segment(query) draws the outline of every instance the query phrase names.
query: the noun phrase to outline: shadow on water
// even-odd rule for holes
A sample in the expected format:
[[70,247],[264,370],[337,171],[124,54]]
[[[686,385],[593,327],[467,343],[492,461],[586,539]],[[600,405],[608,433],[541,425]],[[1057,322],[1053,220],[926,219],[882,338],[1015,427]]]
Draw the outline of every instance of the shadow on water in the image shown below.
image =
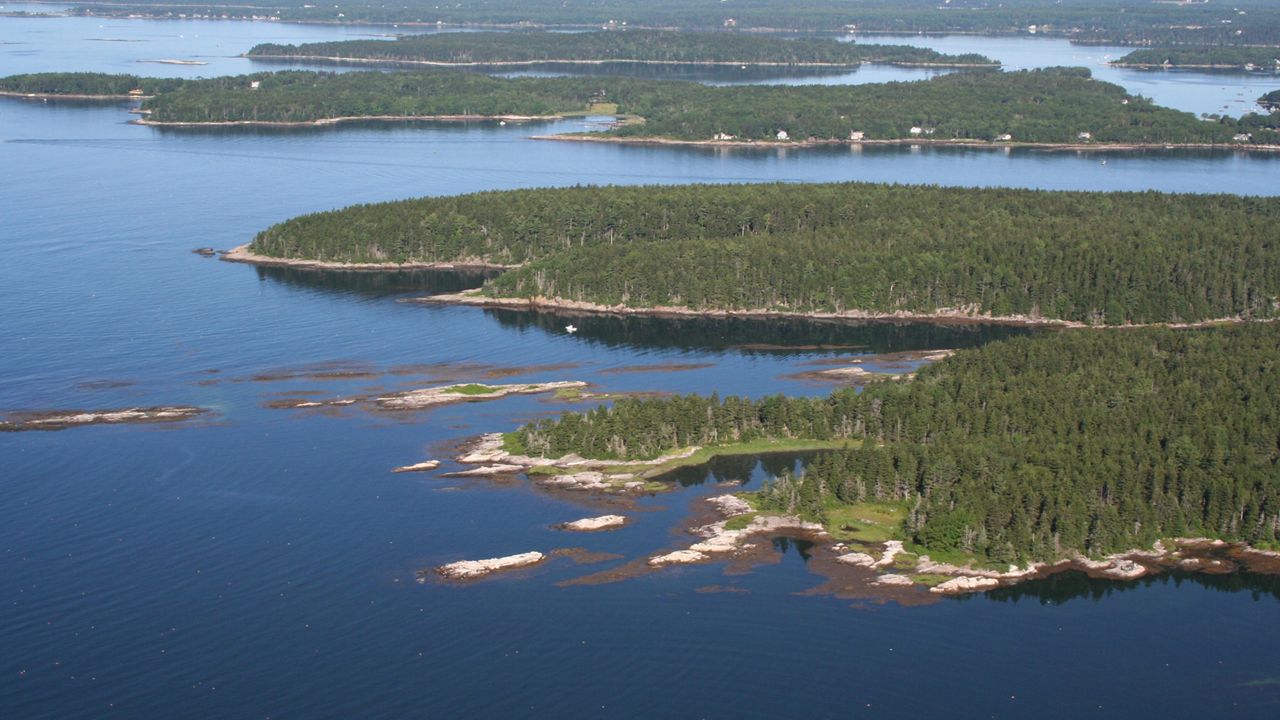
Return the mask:
[[1269,597],[1280,600],[1280,576],[1241,572],[1217,575],[1174,571],[1153,575],[1134,581],[1120,581],[1091,578],[1082,572],[1066,571],[1042,579],[993,590],[986,593],[987,598],[1001,602],[1037,601],[1043,604],[1059,604],[1072,600],[1087,599],[1098,603],[1114,594],[1144,589],[1156,585],[1180,586],[1184,583],[1190,583],[1221,592],[1250,592],[1256,601]]
[[[582,341],[614,348],[679,348],[704,351],[781,354],[788,355],[816,351],[846,351],[860,354],[979,346],[988,342],[1033,332],[1025,328],[995,325],[876,322],[851,322],[734,318],[690,318],[590,315],[574,315],[571,322],[578,328],[576,337]],[[539,330],[562,335],[567,316],[553,313],[489,309],[488,313],[502,325],[522,330]]]
[[413,270],[386,272],[324,270],[259,266],[255,268],[260,280],[281,282],[288,285],[337,294],[353,294],[363,296],[390,296],[425,293],[451,293],[480,287],[485,280],[496,275],[499,271],[478,269],[466,270]]
[[791,551],[794,550],[804,563],[808,563],[812,555],[811,551],[815,543],[807,540],[785,536],[776,536],[772,538],[772,544],[775,550],[785,556]]
[[818,453],[813,451],[803,452],[789,452],[765,454],[716,457],[703,464],[678,468],[653,479],[662,482],[676,483],[683,487],[740,482],[747,488],[758,486],[764,479],[776,477],[784,472],[799,473]]

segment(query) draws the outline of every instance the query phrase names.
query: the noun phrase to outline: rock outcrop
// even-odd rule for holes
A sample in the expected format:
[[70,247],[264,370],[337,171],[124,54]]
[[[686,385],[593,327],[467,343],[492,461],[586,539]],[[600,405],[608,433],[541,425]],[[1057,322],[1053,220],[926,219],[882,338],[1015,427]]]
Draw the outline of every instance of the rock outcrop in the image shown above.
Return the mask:
[[467,560],[450,563],[437,568],[437,572],[444,577],[455,580],[474,579],[485,576],[494,572],[530,566],[542,562],[546,557],[542,552],[533,551],[525,553],[497,558],[478,560]]
[[592,532],[613,529],[623,526],[626,522],[625,516],[617,515],[606,515],[590,518],[585,518],[563,524],[558,527],[564,530],[579,532]]

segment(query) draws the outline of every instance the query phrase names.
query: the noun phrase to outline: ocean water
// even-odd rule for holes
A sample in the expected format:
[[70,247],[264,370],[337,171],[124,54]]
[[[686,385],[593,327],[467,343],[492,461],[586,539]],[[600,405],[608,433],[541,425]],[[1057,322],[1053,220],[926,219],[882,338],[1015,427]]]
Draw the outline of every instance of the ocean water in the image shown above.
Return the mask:
[[[548,126],[395,125],[300,133],[176,133],[129,125],[125,107],[0,100],[0,412],[181,403],[208,407],[210,415],[186,424],[97,427],[0,435],[0,717],[851,717],[1273,717],[1280,708],[1279,590],[1273,578],[1168,576],[1131,583],[1095,583],[1078,576],[909,608],[806,593],[823,581],[806,567],[803,544],[778,541],[775,562],[735,575],[722,564],[680,568],[613,584],[565,586],[561,583],[689,542],[678,528],[725,479],[758,483],[790,458],[722,463],[672,479],[673,489],[621,509],[631,522],[618,532],[568,536],[551,526],[607,509],[578,497],[548,494],[521,480],[506,483],[390,473],[392,467],[433,457],[447,461],[466,438],[577,406],[534,395],[407,414],[272,409],[281,398],[352,396],[462,381],[586,380],[607,391],[822,394],[832,386],[791,377],[835,356],[975,345],[1019,331],[997,328],[574,318],[397,302],[477,280],[417,272],[386,276],[259,269],[201,258],[191,248],[241,245],[262,227],[294,215],[361,202],[489,189],[579,184],[861,180],[1055,188],[1277,193],[1277,161],[1267,156],[1221,153],[1107,155],[959,150],[704,152],[532,141],[531,132],[590,127],[580,120]],[[586,567],[563,558],[529,571],[466,586],[415,582],[415,571],[449,561],[576,546],[621,557]],[[95,43],[104,55],[78,55],[82,67],[110,66],[120,43]],[[84,35],[71,19],[41,19],[54,37]],[[231,38],[277,26],[209,22]],[[124,33],[167,32],[168,24],[120,20]],[[18,21],[0,17],[0,37],[11,40]],[[40,43],[21,69],[41,67]],[[317,39],[344,29],[304,28]]]

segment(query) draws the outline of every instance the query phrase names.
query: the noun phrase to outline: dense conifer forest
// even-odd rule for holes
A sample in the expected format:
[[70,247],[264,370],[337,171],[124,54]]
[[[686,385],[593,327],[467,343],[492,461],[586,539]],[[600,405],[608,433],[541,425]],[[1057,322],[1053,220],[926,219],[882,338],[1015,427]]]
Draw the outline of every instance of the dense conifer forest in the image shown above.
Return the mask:
[[788,39],[737,33],[691,33],[649,30],[630,30],[575,33],[517,32],[442,33],[399,37],[394,40],[354,40],[293,45],[260,44],[246,53],[250,58],[271,57],[354,58],[390,62],[422,62],[469,64],[495,64],[561,60],[580,61],[627,61],[679,63],[721,62],[734,63],[858,65],[863,62],[946,65],[999,65],[994,60],[977,54],[945,55],[929,49],[902,45],[857,44],[828,38],[804,38]]
[[294,218],[259,233],[250,249],[266,256],[344,262],[482,262],[521,266],[489,282],[486,293],[502,297],[547,297],[633,307],[675,306],[698,310],[763,309],[794,312],[903,311],[922,313],[957,307],[995,315],[1029,315],[1093,323],[1193,321],[1239,315],[1265,318],[1280,313],[1280,247],[1275,246],[1280,200],[1234,196],[1059,192],[875,185],[855,183],[545,189],[486,193],[366,205]]
[[111,74],[80,72],[55,73],[51,72],[15,75],[0,78],[0,91],[20,93],[66,95],[124,96],[135,90],[141,90],[148,95],[174,90],[183,84],[185,80],[173,78],[150,78],[127,74]]
[[1269,71],[1280,69],[1280,48],[1270,47],[1231,47],[1210,46],[1198,47],[1158,48],[1136,50],[1111,63],[1120,66],[1171,67],[1215,67],[1265,70]]
[[[954,73],[923,81],[841,86],[751,86],[709,87],[697,83],[616,78],[498,78],[452,70],[334,73],[291,71],[185,81],[144,102],[150,121],[176,123],[229,122],[304,123],[331,118],[380,117],[543,115],[582,112],[593,106],[644,119],[608,130],[600,135],[630,140],[665,139],[702,142],[727,137],[740,141],[777,141],[781,130],[789,141],[846,141],[855,136],[871,141],[1005,141],[1048,144],[1146,143],[1151,144],[1231,144],[1238,133],[1249,132],[1255,144],[1280,144],[1275,117],[1251,115],[1239,120],[1226,117],[1209,122],[1128,94],[1119,86],[1090,79],[1087,68],[1057,68],[1020,72],[973,71]],[[57,92],[63,85],[49,81],[47,90],[33,89],[28,92]]]
[[598,458],[647,458],[675,448],[767,438],[847,439],[860,442],[817,458],[800,478],[784,476],[759,493],[762,508],[799,513],[820,521],[830,508],[869,501],[901,503],[909,511],[901,533],[932,551],[957,551],[1000,562],[1053,559],[1073,551],[1096,554],[1149,546],[1163,536],[1207,536],[1273,547],[1280,538],[1280,331],[1274,322],[1194,330],[1058,331],[999,341],[961,352],[921,370],[914,380],[876,383],[859,392],[848,388],[825,398],[727,398],[690,396],[653,400],[621,399],[612,406],[530,423],[515,433],[525,449],[555,457],[571,452]]
[[1161,45],[1203,44],[1280,45],[1280,8],[1267,0],[1236,0],[1232,2],[1152,2],[1148,0],[1015,0],[994,4],[988,0],[748,0],[647,0],[641,3],[624,0],[481,0],[453,3],[419,0],[385,3],[362,0],[337,4],[316,3],[305,0],[266,0],[249,4],[203,0],[134,0],[123,3],[86,4],[73,11],[98,15],[175,17],[210,16],[350,23],[386,22],[434,24],[589,27],[643,27],[691,30],[737,29],[914,33],[1038,34],[1106,44]]

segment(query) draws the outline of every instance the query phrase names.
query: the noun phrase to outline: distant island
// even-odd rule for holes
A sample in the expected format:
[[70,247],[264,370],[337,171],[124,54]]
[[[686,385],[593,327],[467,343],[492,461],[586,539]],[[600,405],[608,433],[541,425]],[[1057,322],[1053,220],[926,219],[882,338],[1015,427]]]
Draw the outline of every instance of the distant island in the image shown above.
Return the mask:
[[[689,396],[654,400],[619,400],[609,407],[532,422],[506,436],[509,450],[550,459],[569,455],[631,462],[681,451],[747,442],[758,448],[807,440],[844,444],[845,448],[821,453],[801,476],[784,473],[755,493],[740,493],[740,508],[725,529],[743,528],[760,516],[783,515],[817,523],[849,553],[839,560],[908,578],[906,584],[939,585],[942,592],[984,589],[1074,564],[1117,578],[1138,577],[1151,565],[1222,571],[1223,563],[1183,554],[1179,548],[1241,543],[1265,560],[1280,546],[1280,492],[1275,458],[1280,454],[1279,325],[1270,323],[1195,330],[1145,329],[1122,332],[1072,331],[1045,333],[998,341],[939,360],[909,380],[884,382],[819,398],[768,397],[760,399]],[[888,563],[875,561],[881,545]]]
[[[561,140],[734,146],[796,146],[841,143],[905,143],[1000,147],[1025,146],[1078,149],[1196,147],[1280,148],[1280,117],[1256,115],[1205,122],[1191,114],[1158,106],[1113,84],[1096,81],[1085,68],[1056,68],[1033,71],[966,71],[921,81],[843,86],[750,86],[710,87],[696,83],[615,78],[498,78],[449,70],[335,73],[288,71],[185,81],[144,101],[142,123],[161,126],[318,126],[358,120],[534,120],[595,113],[623,118],[605,132],[550,136]],[[63,84],[22,82],[27,92],[59,92]],[[13,78],[0,78],[0,90],[8,90]]]
[[1109,64],[1114,66],[1144,69],[1228,69],[1246,71],[1280,71],[1280,47],[1239,47],[1207,46],[1202,47],[1153,48],[1136,50]]
[[611,313],[804,315],[830,317],[984,318],[1026,323],[1099,324],[1193,323],[1229,318],[1269,318],[1280,314],[1280,250],[1273,241],[1280,218],[1280,199],[1217,195],[1061,192],[877,185],[852,183],[608,187],[506,191],[365,205],[291,219],[261,232],[246,250],[271,262],[354,264],[440,263],[515,267],[487,282],[481,294],[446,297],[451,301],[518,307],[555,307]]
[[397,23],[401,25],[597,29],[751,30],[757,32],[846,32],[908,34],[931,33],[1065,37],[1080,42],[1129,45],[1280,45],[1280,8],[1267,0],[1236,0],[1231,3],[1189,2],[1152,2],[1148,0],[1020,0],[1016,3],[993,4],[985,0],[859,0],[736,0],[728,4],[722,0],[575,0],[488,0],[476,3],[441,3],[434,0],[406,0],[391,4],[366,0],[337,4],[316,3],[305,0],[270,0],[247,5],[227,0],[130,0],[126,2],[83,2],[70,12],[95,16],[280,20],[337,24]]
[[1280,111],[1280,90],[1276,90],[1268,93],[1259,98],[1258,104],[1267,110],[1276,111]]
[[416,64],[446,66],[504,66],[550,64],[640,63],[678,65],[722,65],[852,67],[864,63],[950,67],[998,67],[1000,63],[978,54],[946,55],[927,48],[898,45],[868,45],[823,38],[788,39],[737,33],[696,33],[650,30],[614,30],[578,33],[507,32],[444,33],[400,36],[392,40],[354,40],[291,45],[259,44],[245,55],[252,59],[310,60],[370,64]]
[[150,78],[127,74],[110,74],[79,72],[61,73],[39,73],[15,75],[0,78],[0,95],[47,99],[116,100],[145,99],[162,92],[171,91],[181,86],[185,81],[181,79],[161,78]]

